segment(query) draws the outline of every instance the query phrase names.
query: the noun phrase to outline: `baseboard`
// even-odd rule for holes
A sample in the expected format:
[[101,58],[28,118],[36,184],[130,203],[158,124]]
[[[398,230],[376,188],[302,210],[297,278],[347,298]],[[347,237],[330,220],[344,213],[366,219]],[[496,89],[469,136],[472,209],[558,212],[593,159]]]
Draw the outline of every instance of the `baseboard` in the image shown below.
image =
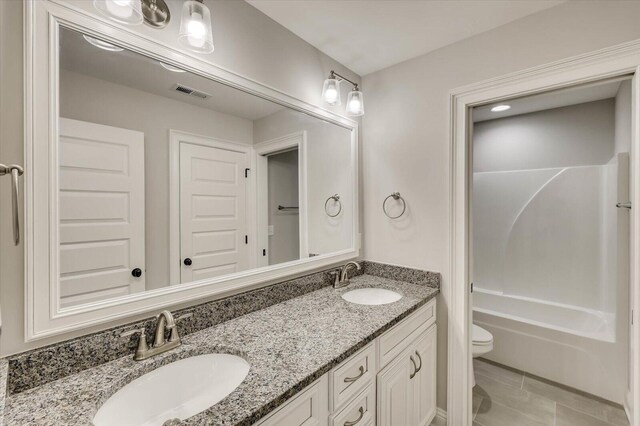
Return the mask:
[[446,410],[442,409],[439,407],[437,407],[436,410],[436,417],[442,420],[446,421],[447,419],[447,414]]

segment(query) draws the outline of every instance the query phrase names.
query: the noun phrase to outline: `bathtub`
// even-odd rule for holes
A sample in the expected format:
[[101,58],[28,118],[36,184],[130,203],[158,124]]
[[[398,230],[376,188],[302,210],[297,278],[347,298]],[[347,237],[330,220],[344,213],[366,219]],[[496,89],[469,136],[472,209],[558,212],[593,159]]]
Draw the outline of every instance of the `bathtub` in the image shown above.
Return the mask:
[[500,293],[476,287],[473,293],[473,318],[475,323],[490,331],[494,337],[494,350],[484,357],[496,362],[593,394],[622,405],[626,386],[626,324],[613,314],[589,309]]

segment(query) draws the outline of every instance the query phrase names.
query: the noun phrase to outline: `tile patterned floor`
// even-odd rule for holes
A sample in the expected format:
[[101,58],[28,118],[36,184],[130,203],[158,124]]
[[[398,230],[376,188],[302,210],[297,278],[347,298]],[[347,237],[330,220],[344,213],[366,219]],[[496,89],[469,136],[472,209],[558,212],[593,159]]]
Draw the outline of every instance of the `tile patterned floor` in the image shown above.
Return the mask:
[[476,358],[474,364],[477,385],[473,389],[474,426],[628,426],[629,422],[622,407],[582,393],[576,392],[561,386]]

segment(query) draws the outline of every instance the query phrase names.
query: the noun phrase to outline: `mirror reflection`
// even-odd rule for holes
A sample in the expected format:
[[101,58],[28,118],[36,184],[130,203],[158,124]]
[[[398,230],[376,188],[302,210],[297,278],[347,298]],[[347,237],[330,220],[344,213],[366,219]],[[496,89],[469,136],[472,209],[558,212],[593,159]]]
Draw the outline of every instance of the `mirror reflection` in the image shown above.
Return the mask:
[[59,35],[59,165],[60,307],[65,308],[274,265],[343,250],[353,247],[354,165],[351,130],[345,128],[74,31],[62,28]]

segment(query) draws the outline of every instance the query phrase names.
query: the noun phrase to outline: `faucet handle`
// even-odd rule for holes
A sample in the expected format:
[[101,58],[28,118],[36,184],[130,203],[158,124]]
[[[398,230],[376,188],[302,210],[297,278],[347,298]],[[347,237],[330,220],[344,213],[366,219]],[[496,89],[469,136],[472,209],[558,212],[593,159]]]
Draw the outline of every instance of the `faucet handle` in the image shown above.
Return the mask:
[[193,317],[193,312],[191,312],[178,316],[176,319],[175,317],[175,321],[178,321],[192,317]]
[[149,349],[149,347],[146,338],[145,328],[143,326],[142,328],[130,330],[121,334],[120,337],[122,338],[131,336],[139,333],[140,337],[138,341],[138,344],[134,358],[136,360],[141,359]]

